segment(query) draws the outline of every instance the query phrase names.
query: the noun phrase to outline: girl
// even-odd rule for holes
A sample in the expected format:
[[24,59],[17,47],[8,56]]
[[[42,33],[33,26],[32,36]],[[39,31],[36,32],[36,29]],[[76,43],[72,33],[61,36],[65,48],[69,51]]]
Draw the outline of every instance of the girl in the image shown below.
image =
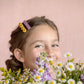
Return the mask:
[[47,53],[47,57],[49,58],[53,58],[57,64],[57,62],[58,62],[61,56],[61,54],[59,44],[59,35],[58,30],[56,26],[51,20],[47,19],[43,16],[44,17],[35,17],[23,22],[24,23],[20,23],[16,29],[12,32],[10,42],[9,40],[10,46],[10,50],[12,53],[11,59],[9,59],[6,61],[7,69],[9,70],[11,67],[12,71],[17,71],[20,67],[22,71],[23,69],[27,68],[30,68],[30,70],[37,69],[37,65],[35,64],[36,58],[37,57],[38,57],[41,52],[45,52]]

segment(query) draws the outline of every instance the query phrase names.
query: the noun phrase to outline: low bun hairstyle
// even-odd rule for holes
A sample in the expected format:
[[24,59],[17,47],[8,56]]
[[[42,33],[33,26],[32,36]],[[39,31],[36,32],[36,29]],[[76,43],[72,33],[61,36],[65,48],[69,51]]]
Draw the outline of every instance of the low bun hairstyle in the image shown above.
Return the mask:
[[24,51],[24,46],[26,42],[26,40],[29,35],[30,33],[31,35],[31,31],[37,26],[45,24],[49,25],[50,27],[56,31],[58,36],[58,41],[59,39],[59,35],[58,30],[56,26],[53,22],[54,21],[52,21],[48,19],[44,17],[46,16],[38,17],[37,16],[32,18],[26,21],[28,22],[28,23],[31,27],[31,29],[24,33],[25,32],[22,32],[21,28],[18,26],[11,34],[11,39],[9,41],[10,46],[9,49],[11,53],[12,51],[11,59],[6,60],[6,63],[5,61],[7,68],[7,70],[11,69],[13,71],[17,71],[20,67],[23,72],[23,66],[22,62],[19,61],[15,58],[14,53],[14,49],[18,48]]

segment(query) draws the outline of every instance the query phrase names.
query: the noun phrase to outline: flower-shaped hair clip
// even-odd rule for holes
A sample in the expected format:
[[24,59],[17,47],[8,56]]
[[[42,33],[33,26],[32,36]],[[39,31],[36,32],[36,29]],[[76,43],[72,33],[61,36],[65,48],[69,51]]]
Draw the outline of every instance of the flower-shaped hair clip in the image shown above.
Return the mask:
[[[23,32],[26,32],[28,28],[28,30],[31,29],[30,25],[25,20],[22,25],[22,23],[19,23],[19,26]],[[23,24],[25,24],[23,25]],[[24,26],[25,25],[25,26]],[[25,28],[26,27],[26,28]]]

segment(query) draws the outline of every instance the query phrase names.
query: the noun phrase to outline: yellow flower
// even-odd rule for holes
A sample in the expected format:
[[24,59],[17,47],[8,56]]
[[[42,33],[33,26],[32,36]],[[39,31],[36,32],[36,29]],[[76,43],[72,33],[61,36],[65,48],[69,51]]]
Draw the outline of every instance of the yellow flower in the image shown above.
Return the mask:
[[9,80],[7,80],[3,83],[5,84],[9,84]]
[[59,77],[61,76],[61,70],[56,70],[56,76]]
[[18,84],[17,80],[16,82],[15,80],[15,84]]
[[65,80],[67,79],[61,78],[61,82],[63,82],[63,83],[67,81]]
[[40,81],[41,79],[41,77],[40,76],[36,74],[34,77],[34,78],[36,81]]
[[48,59],[49,64],[52,65],[53,65],[53,59],[49,58],[51,59]]
[[68,82],[68,84],[75,84],[75,80],[73,79],[69,79]]
[[22,84],[22,82],[21,82],[18,84]]
[[20,79],[17,81],[21,82],[23,80]]
[[83,84],[83,82],[82,81],[78,81],[77,84]]
[[26,82],[28,78],[27,75],[23,80],[23,82]]
[[63,64],[62,62],[58,62],[57,65],[58,68],[60,68],[64,65]]
[[42,74],[44,73],[44,69],[43,68],[39,68],[38,71],[41,75]]
[[35,81],[34,84],[37,84]]
[[28,84],[33,84],[31,82],[27,82],[29,83],[25,83]]
[[39,79],[41,77],[37,76],[36,75],[36,79]]
[[71,57],[73,55],[69,52],[68,52],[63,56],[67,57]]
[[48,84],[56,84],[56,81],[54,80],[50,80],[49,79]]
[[45,57],[42,57],[42,60],[45,60]]
[[71,71],[75,70],[75,67],[73,63],[72,62],[68,62],[66,66],[67,70]]

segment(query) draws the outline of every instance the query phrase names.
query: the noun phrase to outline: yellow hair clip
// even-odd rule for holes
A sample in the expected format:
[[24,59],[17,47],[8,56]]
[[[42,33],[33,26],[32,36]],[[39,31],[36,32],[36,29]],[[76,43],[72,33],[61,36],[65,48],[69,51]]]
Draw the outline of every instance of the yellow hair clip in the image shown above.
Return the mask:
[[19,23],[19,25],[22,31],[24,32],[28,31],[27,30],[22,23]]

